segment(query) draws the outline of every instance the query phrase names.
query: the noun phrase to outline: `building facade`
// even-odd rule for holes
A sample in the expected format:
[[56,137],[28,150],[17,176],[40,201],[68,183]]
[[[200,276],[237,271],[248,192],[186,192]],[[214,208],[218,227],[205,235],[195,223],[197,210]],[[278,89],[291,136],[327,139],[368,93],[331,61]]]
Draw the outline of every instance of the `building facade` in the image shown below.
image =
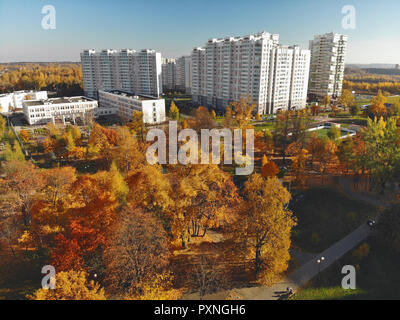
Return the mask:
[[140,51],[128,49],[117,50],[111,49],[105,49],[100,51],[90,50],[84,50],[81,54],[81,60],[84,92],[86,96],[93,98],[98,98],[98,90],[120,90],[134,92],[138,94],[149,95],[159,97],[162,92],[162,67],[161,54],[153,50],[144,49]]
[[70,97],[35,100],[27,100],[23,101],[23,110],[25,118],[30,125],[43,124],[50,122],[55,123],[56,120],[61,120],[64,125],[67,120],[73,123],[79,118],[84,122],[86,117],[92,117],[96,108],[98,107],[98,101],[82,96],[77,96],[75,97]]
[[162,60],[162,77],[163,89],[164,91],[168,91],[175,90],[176,88],[176,70],[176,59],[166,58]]
[[342,91],[342,86],[344,75],[345,61],[347,50],[348,36],[336,33],[329,33],[322,35],[316,35],[313,40],[310,41],[309,46],[311,53],[311,60],[308,92],[310,97],[320,99],[327,95],[335,98],[340,96]]
[[222,111],[231,101],[238,101],[243,97],[251,100],[257,107],[256,111],[260,114],[275,113],[278,109],[302,108],[306,106],[309,60],[309,51],[294,47],[284,47],[279,45],[279,35],[263,32],[242,37],[230,37],[219,39],[210,39],[204,47],[194,49],[191,56],[192,68],[192,94],[194,103],[214,107]]
[[192,76],[191,57],[189,56],[182,56],[176,60],[176,89],[187,94],[191,94],[192,80]]
[[105,91],[101,90],[99,92],[99,108],[97,108],[95,115],[98,116],[112,114],[116,114],[126,121],[131,121],[134,111],[138,111],[143,112],[143,122],[147,124],[156,124],[164,122],[166,120],[165,115],[165,100],[150,96],[138,95],[118,90]]
[[16,91],[12,93],[0,94],[0,113],[5,113],[10,112],[15,109],[23,109],[23,100],[33,100],[48,99],[47,91]]

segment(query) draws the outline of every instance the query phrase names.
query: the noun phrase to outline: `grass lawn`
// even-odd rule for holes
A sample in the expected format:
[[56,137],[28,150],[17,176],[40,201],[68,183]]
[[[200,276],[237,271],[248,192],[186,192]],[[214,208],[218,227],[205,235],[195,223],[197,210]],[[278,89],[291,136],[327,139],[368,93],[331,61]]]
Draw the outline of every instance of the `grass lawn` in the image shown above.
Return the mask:
[[304,289],[299,292],[294,296],[292,300],[338,300],[349,299],[354,298],[363,294],[362,290],[358,289],[354,290],[345,290],[341,287],[337,286],[338,287],[312,287]]
[[[387,103],[391,103],[391,104],[396,102],[400,102],[400,97],[396,96],[389,96],[391,97],[387,97]],[[366,105],[371,103],[371,99],[359,99],[361,100],[356,100],[356,104],[360,105],[358,106]]]
[[275,128],[275,121],[267,121],[260,124],[258,124],[254,125],[255,129],[255,131],[263,131],[265,129],[269,129],[267,130],[273,131]]
[[[314,278],[308,286],[297,293],[293,298],[297,300],[359,300],[400,299],[400,292],[398,285],[400,282],[400,276],[398,272],[399,260],[400,258],[393,255],[391,251],[381,245],[373,237],[368,240],[370,247],[370,251],[369,255],[361,259],[354,257],[351,252],[322,272],[319,277]],[[356,268],[356,290],[344,290],[341,286],[341,282],[344,275],[340,273],[343,265],[354,265]]]
[[377,208],[368,204],[348,198],[345,194],[334,189],[328,188],[310,188],[304,192],[304,198],[294,205],[293,211],[298,220],[298,224],[294,229],[292,238],[295,244],[303,251],[313,253],[317,253],[322,251],[341,239],[355,229],[370,217],[375,217]]

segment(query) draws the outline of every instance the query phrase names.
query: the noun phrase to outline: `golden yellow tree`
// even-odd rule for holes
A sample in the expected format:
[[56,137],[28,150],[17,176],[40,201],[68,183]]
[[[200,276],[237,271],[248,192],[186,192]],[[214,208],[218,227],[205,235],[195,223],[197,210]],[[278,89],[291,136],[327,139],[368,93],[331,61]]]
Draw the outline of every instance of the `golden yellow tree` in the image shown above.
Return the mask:
[[71,270],[71,271],[57,273],[56,278],[56,289],[40,289],[34,292],[33,296],[28,296],[29,299],[36,300],[106,300],[104,289],[92,280],[90,282],[87,278],[87,274],[83,271],[75,271]]
[[292,228],[297,224],[291,211],[286,208],[291,196],[289,192],[282,185],[276,177],[265,179],[259,174],[253,174],[245,184],[244,193],[246,200],[246,204],[242,213],[234,225],[233,239],[238,245],[238,249],[245,254],[246,258],[251,258],[254,262],[254,268],[256,277],[263,283],[270,283],[276,279],[281,273],[287,270],[288,264],[290,257],[289,250],[291,242],[290,237]]
[[377,96],[376,96],[371,100],[371,104],[368,109],[370,113],[371,113],[376,117],[378,118],[387,114],[387,110],[385,104],[387,102],[387,98],[383,95],[382,91],[379,91]]

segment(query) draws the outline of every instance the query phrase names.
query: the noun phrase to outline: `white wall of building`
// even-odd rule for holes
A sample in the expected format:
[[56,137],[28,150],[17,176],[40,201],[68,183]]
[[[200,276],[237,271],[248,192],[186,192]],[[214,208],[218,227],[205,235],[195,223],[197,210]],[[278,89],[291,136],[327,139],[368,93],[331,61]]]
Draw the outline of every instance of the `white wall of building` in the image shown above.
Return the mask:
[[0,94],[0,104],[1,108],[0,113],[4,112],[9,112],[13,109],[23,109],[23,100],[34,100],[47,99],[47,91],[16,91],[12,93]]
[[113,91],[115,92],[110,92],[99,90],[99,107],[96,111],[96,115],[106,115],[104,110],[110,111],[115,110],[112,114],[116,114],[126,120],[131,120],[134,111],[138,111],[143,112],[143,122],[149,124],[155,124],[164,122],[166,120],[165,113],[165,100],[150,97],[136,96],[128,93]]
[[52,121],[53,123],[57,119],[74,121],[78,117],[83,117],[86,113],[94,111],[98,106],[98,102],[94,100],[85,97],[81,97],[76,97],[57,98],[42,100],[25,100],[23,103],[23,110],[25,118],[30,125],[41,124]]
[[[192,52],[191,58],[192,66],[192,89],[193,101],[198,104],[209,105],[221,110],[232,101],[237,101],[244,97],[248,98],[256,104],[258,114],[275,113],[278,109],[301,108],[305,107],[305,103],[302,98],[307,95],[308,75],[303,69],[308,69],[309,59],[309,51],[300,49],[296,47],[285,47],[279,45],[279,35],[263,32],[242,37],[230,37],[219,39],[210,39],[203,48],[195,48]],[[291,100],[296,97],[296,101]]]
[[311,39],[309,46],[311,53],[311,57],[309,83],[309,93],[317,97],[322,98],[327,95],[337,97],[341,95],[343,78],[344,78],[345,61],[347,49],[348,36],[336,33],[330,33],[322,35],[316,35],[312,41]]
[[150,95],[158,97],[162,92],[162,68],[161,53],[151,50],[144,49],[139,51],[128,49],[115,50],[113,49],[104,49],[100,51],[92,50],[84,50],[81,54],[81,59],[84,91],[86,96],[93,98],[97,98],[98,94],[98,90],[120,90],[132,92],[139,94]]

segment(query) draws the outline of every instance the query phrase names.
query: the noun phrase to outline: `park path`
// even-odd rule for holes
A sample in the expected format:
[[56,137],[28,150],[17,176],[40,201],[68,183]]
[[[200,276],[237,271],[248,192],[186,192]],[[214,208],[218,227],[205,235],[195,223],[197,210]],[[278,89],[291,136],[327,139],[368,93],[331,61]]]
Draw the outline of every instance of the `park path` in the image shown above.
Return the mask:
[[[263,286],[259,286],[243,288],[238,288],[228,291],[223,291],[208,295],[203,298],[205,300],[219,300],[224,299],[229,295],[245,300],[276,300],[286,298],[286,288],[290,287],[295,291],[299,289],[325,269],[359,244],[371,234],[371,229],[365,223],[324,251],[316,255],[280,282],[270,287]],[[341,189],[351,198],[369,203],[376,206],[386,206],[387,204],[381,201],[353,191],[348,180],[343,180],[340,184]],[[192,300],[199,299],[198,293],[185,295],[183,299]],[[323,262],[319,264],[316,261],[324,256]]]

